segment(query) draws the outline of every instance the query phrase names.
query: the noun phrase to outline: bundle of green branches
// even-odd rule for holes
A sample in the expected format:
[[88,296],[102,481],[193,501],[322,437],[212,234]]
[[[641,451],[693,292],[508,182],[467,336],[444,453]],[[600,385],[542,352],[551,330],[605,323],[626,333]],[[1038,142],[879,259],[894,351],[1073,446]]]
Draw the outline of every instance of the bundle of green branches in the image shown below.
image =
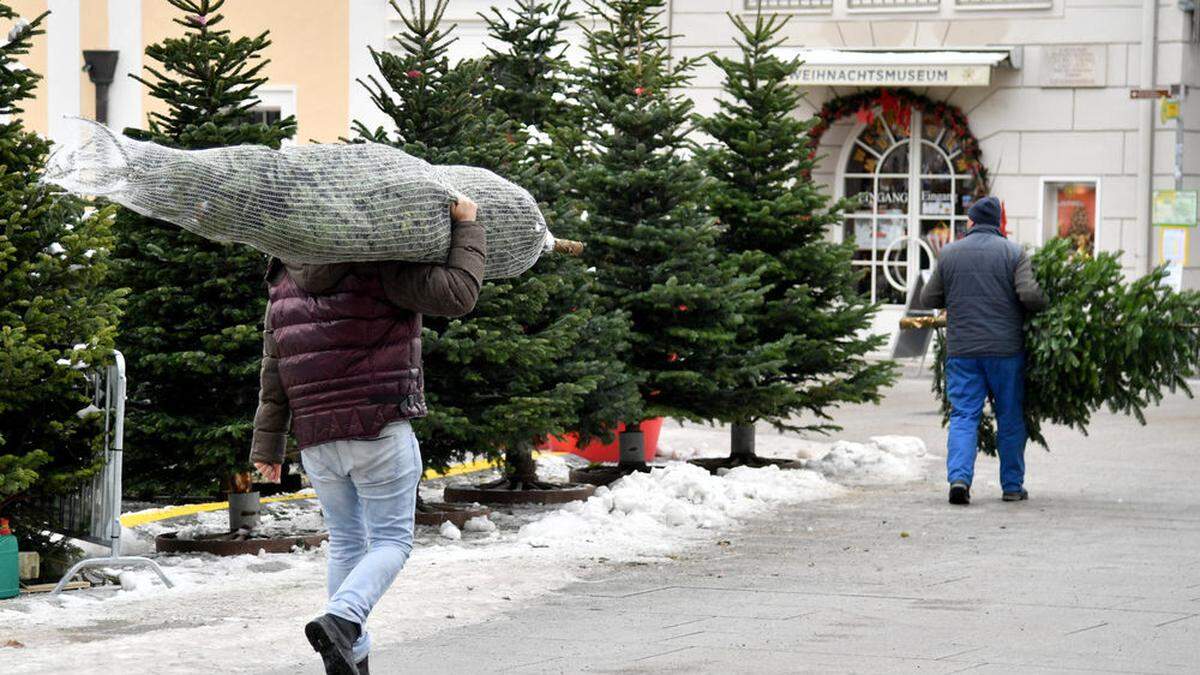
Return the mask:
[[[1078,254],[1068,239],[1055,239],[1032,256],[1033,271],[1050,304],[1043,312],[1029,317],[1025,325],[1026,371],[1025,419],[1030,439],[1048,449],[1041,425],[1048,422],[1067,426],[1086,434],[1092,414],[1102,407],[1133,416],[1144,426],[1146,407],[1160,403],[1166,391],[1192,393],[1185,380],[1200,372],[1200,291],[1176,292],[1161,283],[1167,273],[1162,269],[1128,283],[1123,280],[1118,254],[1102,253],[1095,257]],[[933,389],[941,402],[944,425],[948,424],[951,408],[944,381],[945,341],[939,330]],[[980,423],[979,450],[989,454],[997,452],[995,418],[986,412]]]

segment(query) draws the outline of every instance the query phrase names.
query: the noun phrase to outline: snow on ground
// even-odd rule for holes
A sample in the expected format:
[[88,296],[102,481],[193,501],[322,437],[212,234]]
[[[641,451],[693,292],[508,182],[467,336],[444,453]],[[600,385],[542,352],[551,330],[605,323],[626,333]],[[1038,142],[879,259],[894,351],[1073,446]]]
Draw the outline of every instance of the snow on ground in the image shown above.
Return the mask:
[[[716,429],[703,425],[668,421],[664,424],[658,447],[658,458],[665,461],[674,460],[685,461],[696,458],[725,456],[729,450],[729,433],[727,429]],[[793,460],[798,459],[805,460],[815,458],[827,453],[833,443],[824,439],[812,439],[790,432],[780,432],[761,424],[756,433],[756,452],[761,456]]]
[[[806,467],[836,482],[851,485],[875,485],[916,480],[922,477],[925,463],[932,458],[921,440],[914,437],[893,435],[872,437],[865,443],[805,438],[790,432],[780,432],[769,429],[758,429],[756,436],[756,452],[759,456],[802,461]],[[658,458],[664,461],[723,456],[728,453],[728,433],[714,433],[713,428],[697,425],[666,422],[658,451]]]
[[[736,468],[717,477],[686,463],[671,461],[648,474],[635,474],[583,501],[559,507],[518,507],[495,510],[489,518],[473,519],[464,527],[420,528],[410,562],[373,614],[369,626],[375,644],[387,644],[430,634],[452,625],[480,621],[612,565],[664,563],[690,547],[703,544],[780,505],[834,497],[847,491],[846,486],[917,480],[927,456],[920,440],[904,437],[876,437],[866,443],[820,442],[768,431],[759,433],[758,450],[762,455],[806,460],[806,470]],[[323,603],[325,547],[317,550],[220,558],[206,555],[165,555],[156,557],[177,587],[167,591],[148,570],[122,572],[123,589],[109,586],[59,596],[38,595],[0,602],[0,643],[15,639],[25,647],[3,650],[4,673],[80,672],[80,663],[97,673],[190,673],[202,671],[254,672],[311,664],[314,658],[299,629],[305,618],[318,614]],[[726,430],[670,423],[663,429],[662,454],[677,459],[725,454],[728,446]],[[144,525],[126,533],[126,553],[150,552],[154,535],[169,531],[193,533],[223,529],[227,522],[224,510]],[[261,527],[279,532],[322,528],[315,499],[266,504]],[[538,462],[543,479],[564,480],[575,459],[544,455]],[[425,497],[436,499],[441,487],[434,482]]]
[[533,546],[560,549],[576,554],[583,552],[619,560],[653,554],[664,555],[711,531],[731,528],[739,521],[769,509],[774,505],[832,497],[842,490],[817,473],[808,470],[782,471],[774,466],[764,469],[737,468],[720,477],[711,475],[708,471],[686,463],[673,463],[647,474],[633,474],[610,488],[600,488],[588,501],[572,503],[522,527],[517,538]]
[[853,485],[868,485],[912,481],[922,477],[924,463],[929,458],[924,443],[918,438],[902,436],[880,436],[871,438],[867,444],[848,441],[839,441],[833,444],[827,453],[819,458],[808,461],[806,466],[817,471],[834,480]]

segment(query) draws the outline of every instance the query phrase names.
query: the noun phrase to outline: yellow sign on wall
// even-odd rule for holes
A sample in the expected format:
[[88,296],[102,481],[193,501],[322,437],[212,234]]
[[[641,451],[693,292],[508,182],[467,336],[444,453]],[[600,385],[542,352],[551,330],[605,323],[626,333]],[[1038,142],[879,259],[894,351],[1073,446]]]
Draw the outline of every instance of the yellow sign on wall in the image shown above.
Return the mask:
[[1163,125],[1170,121],[1179,118],[1180,114],[1180,100],[1173,98],[1160,98],[1160,120]]

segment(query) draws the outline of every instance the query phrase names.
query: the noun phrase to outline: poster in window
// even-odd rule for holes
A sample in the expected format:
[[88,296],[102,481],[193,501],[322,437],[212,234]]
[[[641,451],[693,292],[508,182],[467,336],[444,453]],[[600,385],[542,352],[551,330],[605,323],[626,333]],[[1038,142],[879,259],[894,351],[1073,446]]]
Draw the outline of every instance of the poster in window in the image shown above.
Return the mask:
[[899,239],[905,235],[906,220],[879,219],[878,223],[873,223],[868,219],[856,219],[854,236],[859,250],[875,250],[881,252]]
[[1092,183],[1065,183],[1057,186],[1056,194],[1057,212],[1057,228],[1056,232],[1058,237],[1070,239],[1077,251],[1090,254],[1094,250],[1096,227],[1096,185]]

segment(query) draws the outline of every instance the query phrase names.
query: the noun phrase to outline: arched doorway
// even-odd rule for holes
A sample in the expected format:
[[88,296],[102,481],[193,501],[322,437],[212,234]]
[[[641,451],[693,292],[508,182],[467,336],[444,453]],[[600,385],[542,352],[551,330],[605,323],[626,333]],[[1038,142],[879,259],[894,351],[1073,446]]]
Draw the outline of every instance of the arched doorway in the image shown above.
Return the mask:
[[964,145],[964,134],[944,123],[942,117],[911,108],[908,114],[885,114],[877,107],[859,115],[860,121],[842,156],[839,181],[842,196],[861,196],[846,214],[842,239],[855,243],[854,265],[864,270],[859,289],[874,301],[890,304],[903,304],[920,273],[931,266],[930,254],[919,242],[925,242],[932,251],[962,235],[966,227],[966,211],[977,190],[978,176]]

